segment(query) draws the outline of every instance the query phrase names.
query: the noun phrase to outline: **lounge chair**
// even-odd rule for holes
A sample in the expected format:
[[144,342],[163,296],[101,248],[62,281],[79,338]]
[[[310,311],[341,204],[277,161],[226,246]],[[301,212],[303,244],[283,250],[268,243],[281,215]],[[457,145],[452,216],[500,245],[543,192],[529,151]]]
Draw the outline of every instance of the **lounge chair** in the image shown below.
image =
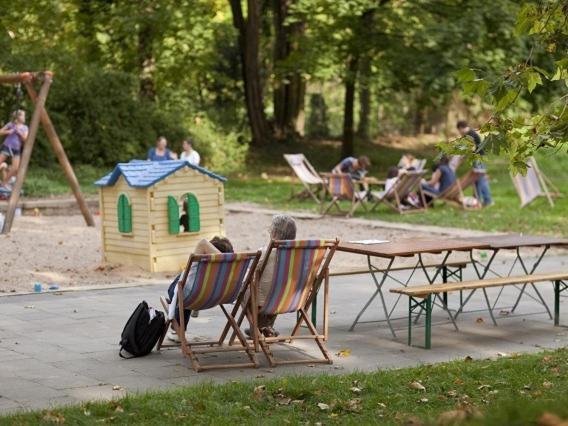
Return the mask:
[[[550,205],[552,208],[554,205],[553,197],[558,197],[562,195],[559,192],[545,175],[539,169],[535,159],[532,156],[528,161],[527,175],[523,176],[520,174],[515,175],[511,174],[512,179],[516,190],[521,200],[521,208],[522,208],[529,204],[537,198],[543,196],[547,198]],[[548,185],[555,191],[553,192],[549,192]]]
[[423,194],[428,197],[430,197],[434,200],[443,200],[457,205],[466,210],[474,210],[480,208],[482,204],[478,203],[474,206],[470,206],[465,203],[464,190],[472,186],[474,190],[475,198],[479,199],[476,192],[474,184],[482,173],[470,170],[459,178],[450,186],[446,190],[439,194],[435,194],[423,189]]
[[318,205],[322,205],[322,200],[317,195],[318,192],[322,192],[322,197],[325,190],[324,181],[314,168],[309,162],[303,154],[284,154],[284,157],[294,172],[297,178],[301,181],[305,188],[301,193],[292,193],[292,197],[300,196],[300,195],[305,194],[309,195]]
[[[421,186],[421,181],[425,174],[425,171],[414,171],[401,174],[400,176],[393,186],[387,191],[380,193],[373,192],[373,194],[377,200],[371,209],[372,212],[382,203],[386,204],[389,207],[401,214],[409,213],[424,212],[427,208],[423,192]],[[402,201],[406,199],[412,191],[417,193],[423,206],[415,206],[403,204]]]
[[[331,364],[332,360],[326,348],[325,341],[327,336],[328,318],[329,311],[328,305],[329,267],[339,241],[325,240],[289,240],[287,241],[271,241],[263,261],[258,267],[252,287],[252,296],[250,316],[254,319],[258,318],[259,313],[269,315],[295,314],[296,322],[290,334],[273,337],[266,337],[262,334],[253,319],[253,339],[256,350],[260,347],[272,367],[281,364],[321,363]],[[276,344],[291,343],[295,340],[314,340],[323,356],[323,359],[306,358],[290,360],[276,360],[270,346]],[[275,264],[271,287],[266,295],[263,306],[258,307],[258,282],[273,250],[275,257]],[[324,285],[324,308],[323,333],[319,333],[307,313],[323,281]],[[305,322],[309,334],[299,334],[301,325]]]
[[[258,367],[255,351],[254,347],[248,343],[244,334],[237,324],[235,317],[238,313],[239,309],[243,309],[241,301],[244,296],[244,292],[249,286],[260,258],[260,251],[251,253],[236,253],[201,255],[191,255],[181,279],[178,281],[177,294],[178,299],[175,308],[179,313],[179,322],[170,314],[158,344],[158,349],[175,345],[163,345],[164,338],[171,324],[180,340],[182,353],[190,358],[193,369],[198,372],[208,369],[219,368],[229,368]],[[212,341],[188,341],[185,336],[184,317],[184,309],[201,311],[219,306],[227,319],[227,323],[218,340]],[[251,362],[239,363],[202,365],[197,355],[219,352],[228,352],[230,351],[245,352]],[[197,264],[196,277],[190,292],[186,298],[187,302],[184,307],[184,293],[183,289],[192,264]],[[230,330],[237,338],[236,344],[223,345]],[[173,312],[165,299],[160,298],[166,312]],[[229,313],[225,305],[233,303],[234,306]]]
[[406,166],[410,167],[414,167],[415,171],[420,171],[424,170],[425,164],[426,166],[427,160],[425,159],[420,159],[414,158],[410,162],[410,164],[407,164],[409,160],[408,161],[407,156],[406,154],[401,157],[397,166],[400,168],[407,168]]
[[322,214],[324,216],[335,206],[340,213],[346,213],[341,208],[339,204],[340,201],[351,201],[351,206],[345,217],[351,217],[359,206],[361,206],[366,210],[364,202],[367,195],[367,191],[356,191],[354,182],[352,178],[349,174],[336,173],[326,174],[327,180],[327,190],[332,198],[329,204],[323,209]]
[[450,158],[449,162],[449,166],[455,173],[463,162],[464,158],[464,156],[462,155],[452,155]]

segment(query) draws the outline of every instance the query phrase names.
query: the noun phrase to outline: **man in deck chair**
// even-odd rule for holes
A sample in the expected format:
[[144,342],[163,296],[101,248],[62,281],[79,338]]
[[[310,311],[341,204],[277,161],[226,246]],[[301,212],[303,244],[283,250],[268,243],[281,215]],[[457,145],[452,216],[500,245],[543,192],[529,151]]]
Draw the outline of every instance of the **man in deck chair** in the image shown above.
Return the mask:
[[443,156],[435,167],[434,172],[430,180],[423,180],[421,187],[425,194],[426,201],[429,205],[435,197],[442,194],[455,183],[457,178],[454,170],[449,165],[449,157]]
[[[204,239],[199,242],[194,250],[193,254],[206,254],[229,253],[234,253],[232,243],[226,238],[219,237],[215,236],[212,240],[208,241]],[[177,284],[183,273],[182,271],[173,281],[168,288],[168,301],[170,304],[170,317],[173,316],[173,312],[175,312],[175,318],[179,323],[179,312],[176,308],[176,303],[170,303],[177,300]],[[189,295],[196,277],[197,264],[193,264],[189,273],[184,288],[184,301]],[[172,328],[167,335],[168,340],[178,343],[180,343],[180,340],[172,326]],[[189,310],[184,309],[184,329],[187,330],[189,319],[192,312]]]

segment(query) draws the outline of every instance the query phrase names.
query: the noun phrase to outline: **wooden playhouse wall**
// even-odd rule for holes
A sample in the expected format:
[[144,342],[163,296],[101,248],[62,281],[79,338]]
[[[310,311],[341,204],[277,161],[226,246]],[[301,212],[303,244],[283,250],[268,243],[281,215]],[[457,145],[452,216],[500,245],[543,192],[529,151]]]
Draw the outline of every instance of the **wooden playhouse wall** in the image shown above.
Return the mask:
[[[124,178],[121,175],[115,185],[100,188],[100,206],[102,217],[102,236],[104,261],[109,263],[138,265],[147,270],[151,270],[150,253],[150,225],[148,219],[148,191],[144,189],[137,189],[129,187]],[[127,194],[132,207],[132,234],[121,234],[118,229],[118,217],[117,206],[118,198],[121,193]]]
[[[180,271],[180,266],[186,263],[189,256],[199,241],[204,238],[209,239],[216,235],[224,236],[224,188],[223,183],[189,168],[184,168],[149,188],[150,214],[149,214],[151,238],[151,270],[156,272],[163,271]],[[171,235],[168,230],[168,215],[167,204],[168,196],[174,196],[178,201],[185,193],[193,193],[197,198],[200,208],[200,232],[192,233],[181,232],[176,235]]]

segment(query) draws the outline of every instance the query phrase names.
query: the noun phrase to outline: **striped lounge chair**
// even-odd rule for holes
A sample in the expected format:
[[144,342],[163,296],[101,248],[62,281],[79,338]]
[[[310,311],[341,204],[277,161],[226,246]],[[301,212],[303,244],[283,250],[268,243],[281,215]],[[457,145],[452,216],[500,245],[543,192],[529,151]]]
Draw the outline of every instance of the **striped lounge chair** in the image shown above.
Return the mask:
[[[328,289],[329,265],[336,249],[338,240],[289,240],[271,242],[253,280],[250,307],[254,324],[253,335],[254,345],[258,352],[259,345],[270,365],[287,364],[312,363],[316,362],[332,364],[331,359],[325,345],[328,323]],[[283,343],[290,343],[296,339],[303,339],[314,340],[323,355],[323,359],[308,358],[280,361],[275,359],[270,347],[274,344]],[[275,337],[264,337],[258,328],[255,320],[259,314],[278,315],[290,313],[296,314],[297,321],[290,335],[282,335]],[[322,282],[324,282],[324,309],[323,334],[320,334],[306,313],[307,309],[311,306]],[[262,306],[258,306],[258,279],[262,274],[271,255],[275,255],[275,267],[271,286]],[[299,335],[300,327],[305,321],[309,334]]]
[[[420,212],[425,212],[427,208],[421,186],[421,181],[425,175],[425,171],[414,171],[412,172],[406,172],[401,175],[395,183],[388,191],[380,193],[372,193],[378,199],[370,210],[373,211],[382,203],[386,204],[389,207],[401,214]],[[404,205],[403,202],[412,192],[416,192],[420,198],[421,206]]]
[[349,174],[336,173],[326,174],[328,180],[327,185],[327,189],[332,198],[330,203],[328,205],[321,213],[325,216],[334,206],[341,213],[346,213],[340,208],[339,201],[346,200],[351,202],[351,206],[345,217],[351,217],[358,207],[362,206],[366,212],[366,207],[364,203],[366,194],[366,191],[356,191],[353,179]]
[[464,191],[471,186],[473,187],[475,198],[478,198],[475,188],[475,184],[481,173],[474,170],[470,170],[459,178],[455,180],[455,182],[439,194],[434,194],[427,191],[428,190],[423,190],[424,195],[433,199],[434,200],[441,200],[449,202],[463,208],[465,210],[473,210],[481,208],[480,204],[469,206],[465,203]]
[[284,154],[285,159],[293,170],[297,178],[301,181],[305,188],[301,193],[293,193],[291,198],[306,195],[311,197],[318,205],[322,205],[322,201],[317,194],[321,193],[322,198],[325,192],[324,181],[315,169],[303,154]]
[[[241,307],[241,300],[246,289],[250,284],[260,258],[260,251],[248,253],[225,253],[206,255],[191,255],[177,288],[177,309],[180,321],[170,317],[166,324],[157,349],[168,346],[163,344],[164,338],[171,324],[180,339],[182,353],[190,358],[194,370],[198,372],[203,370],[215,368],[229,368],[258,367],[255,350],[247,341],[245,336],[235,321],[235,317]],[[227,319],[227,323],[218,340],[193,342],[188,341],[185,335],[184,318],[184,286],[191,268],[195,263],[197,268],[193,285],[189,294],[186,299],[185,309],[200,311],[219,306]],[[198,358],[198,354],[237,351],[246,353],[251,362],[226,364],[202,365]],[[238,342],[233,345],[223,345],[230,330],[236,335]],[[160,302],[168,312],[171,308],[163,297]],[[235,303],[233,307],[229,312],[224,305]]]

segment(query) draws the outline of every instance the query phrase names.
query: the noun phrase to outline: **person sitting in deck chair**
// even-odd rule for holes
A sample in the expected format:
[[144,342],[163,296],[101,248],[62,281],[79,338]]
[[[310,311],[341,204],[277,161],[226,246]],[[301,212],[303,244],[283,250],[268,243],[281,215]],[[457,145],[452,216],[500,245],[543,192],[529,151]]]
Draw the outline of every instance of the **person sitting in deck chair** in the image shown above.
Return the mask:
[[[270,240],[294,240],[296,237],[296,223],[292,217],[287,215],[275,215],[268,230]],[[271,289],[274,274],[276,252],[274,250],[270,255],[263,272],[259,279],[258,286],[258,305],[263,306],[266,297],[269,293]],[[280,334],[273,328],[277,315],[268,315],[259,313],[258,320],[258,329],[262,332],[265,337],[275,337]],[[261,249],[263,253],[263,257],[266,256],[267,247]],[[250,328],[244,331],[250,336]],[[264,261],[261,257],[260,264]],[[249,297],[245,297],[245,302]]]
[[[423,180],[421,185],[423,190],[436,195],[442,193],[456,181],[457,177],[453,169],[449,167],[449,160],[447,156],[443,156],[435,167],[434,172],[430,180]],[[432,201],[432,197],[426,196],[426,201],[428,204]]]
[[[192,254],[206,254],[229,253],[233,253],[234,251],[232,244],[227,238],[217,237],[217,236],[209,241],[204,239],[199,242]],[[197,268],[197,264],[193,264],[187,277],[184,289],[184,304],[186,298],[190,295],[192,287],[196,277]],[[177,284],[183,273],[182,271],[173,281],[168,288],[168,301],[175,310],[177,299]],[[167,336],[169,340],[179,343],[179,338],[176,333],[172,328]],[[191,310],[184,309],[184,324],[186,331],[189,319],[192,314]],[[179,311],[176,309],[175,319],[179,322]]]

